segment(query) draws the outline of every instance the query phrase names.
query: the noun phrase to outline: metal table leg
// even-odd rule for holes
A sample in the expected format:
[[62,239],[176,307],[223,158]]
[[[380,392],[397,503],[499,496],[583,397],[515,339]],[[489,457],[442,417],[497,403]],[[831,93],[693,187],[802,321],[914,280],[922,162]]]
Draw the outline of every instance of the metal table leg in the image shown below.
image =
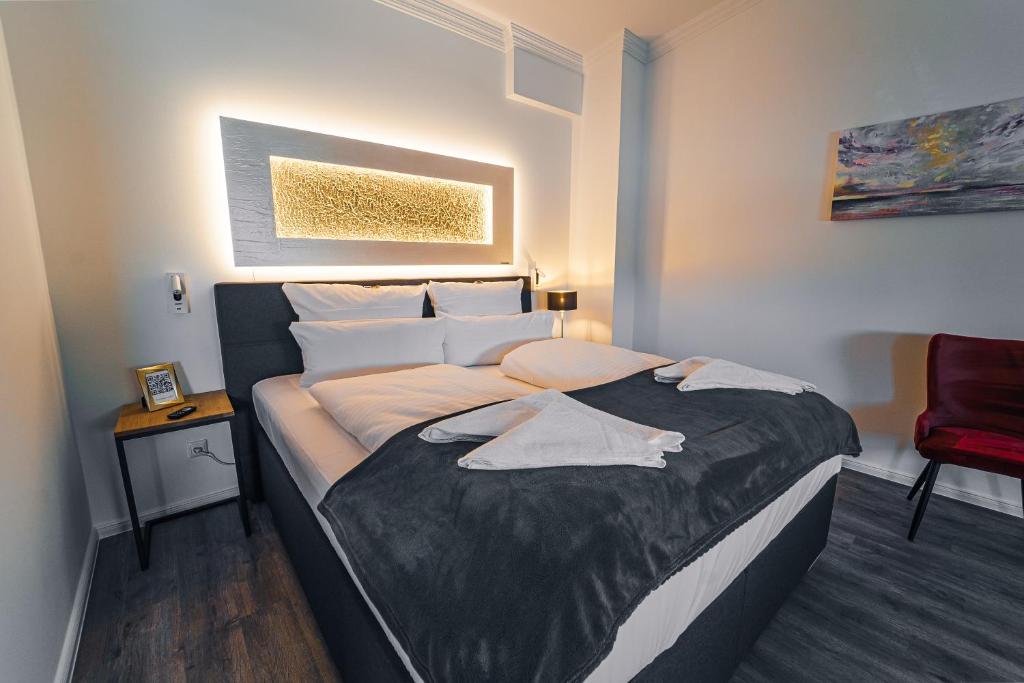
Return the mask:
[[239,431],[237,423],[238,418],[234,417],[229,420],[231,433],[234,458],[238,488],[238,494],[237,499],[239,507],[239,511],[246,537],[251,536],[251,526],[246,492],[244,482],[241,460],[239,453],[238,445],[240,441],[239,436]]
[[148,536],[140,526],[136,505],[133,488],[125,455],[123,440],[115,437],[115,441],[121,473],[132,525],[134,539],[137,550],[140,566],[143,571],[148,568],[149,555],[148,548]]

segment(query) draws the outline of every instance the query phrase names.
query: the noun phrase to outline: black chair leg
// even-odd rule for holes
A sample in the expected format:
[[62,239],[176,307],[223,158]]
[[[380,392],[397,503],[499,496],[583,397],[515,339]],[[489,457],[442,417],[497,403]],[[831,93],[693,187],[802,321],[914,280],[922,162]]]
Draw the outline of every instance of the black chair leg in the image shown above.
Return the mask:
[[928,473],[935,461],[929,460],[919,476],[913,485],[907,497],[908,500],[912,500],[913,498],[919,490],[926,479]]
[[915,537],[926,510],[940,466],[940,463],[933,460],[930,467],[927,470],[927,476],[923,491],[915,512],[908,537],[908,540],[912,542]]

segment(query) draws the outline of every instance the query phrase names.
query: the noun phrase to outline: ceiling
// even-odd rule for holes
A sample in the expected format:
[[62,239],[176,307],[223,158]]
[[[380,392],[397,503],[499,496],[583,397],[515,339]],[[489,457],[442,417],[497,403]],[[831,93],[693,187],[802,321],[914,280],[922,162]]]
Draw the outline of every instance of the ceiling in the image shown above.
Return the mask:
[[582,54],[589,52],[600,46],[619,30],[627,28],[642,38],[651,39],[668,31],[694,17],[716,4],[720,0],[459,0],[462,4],[496,19],[512,21]]

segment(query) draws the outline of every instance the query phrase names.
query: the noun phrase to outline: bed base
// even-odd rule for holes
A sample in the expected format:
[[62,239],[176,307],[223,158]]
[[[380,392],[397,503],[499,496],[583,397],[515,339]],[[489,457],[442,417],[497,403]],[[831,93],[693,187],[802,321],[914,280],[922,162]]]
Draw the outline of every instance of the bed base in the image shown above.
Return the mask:
[[[837,480],[834,476],[778,535],[668,649],[641,671],[634,681],[650,682],[675,681],[728,681],[735,668],[826,545]],[[385,682],[411,680],[407,671],[373,615],[263,429],[257,425],[256,444],[264,494],[280,536],[318,624],[330,654],[343,680]]]

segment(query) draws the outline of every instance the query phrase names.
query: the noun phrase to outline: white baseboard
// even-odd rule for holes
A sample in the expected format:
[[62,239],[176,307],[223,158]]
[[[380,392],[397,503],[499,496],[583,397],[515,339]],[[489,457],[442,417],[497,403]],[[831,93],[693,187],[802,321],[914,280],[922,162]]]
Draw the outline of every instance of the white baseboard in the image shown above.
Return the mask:
[[[1024,507],[1004,500],[993,498],[936,482],[933,493],[988,509],[1019,517],[1024,515]],[[843,467],[872,476],[881,478],[908,486],[912,486],[917,477],[863,462],[859,458],[843,457]]]
[[[185,511],[189,509],[199,507],[235,497],[238,493],[238,486],[232,486],[225,489],[208,493],[197,497],[180,501],[161,507],[139,513],[140,523],[144,525],[146,521],[160,517]],[[122,519],[96,524],[95,529],[100,539],[116,535],[131,530],[131,524],[130,519]]]
[[99,537],[95,527],[90,534],[83,560],[79,578],[60,656],[54,679],[54,683],[68,683],[72,678],[85,619],[86,610],[93,580],[98,548]]

